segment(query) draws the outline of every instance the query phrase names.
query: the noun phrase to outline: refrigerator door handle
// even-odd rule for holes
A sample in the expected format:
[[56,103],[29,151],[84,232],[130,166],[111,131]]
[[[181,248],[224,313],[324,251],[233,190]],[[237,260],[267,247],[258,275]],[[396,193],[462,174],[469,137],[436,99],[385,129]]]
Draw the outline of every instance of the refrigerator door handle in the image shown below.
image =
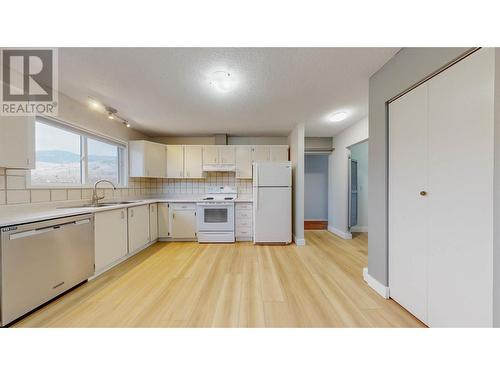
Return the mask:
[[259,206],[258,201],[259,203],[259,188],[257,185],[256,190],[256,194],[255,201],[256,207],[256,211],[258,211]]

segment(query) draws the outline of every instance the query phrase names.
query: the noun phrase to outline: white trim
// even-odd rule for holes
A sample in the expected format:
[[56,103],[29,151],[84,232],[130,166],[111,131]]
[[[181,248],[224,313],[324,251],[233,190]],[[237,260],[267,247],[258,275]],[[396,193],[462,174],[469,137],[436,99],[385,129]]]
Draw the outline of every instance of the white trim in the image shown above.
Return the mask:
[[363,267],[363,278],[366,283],[374,290],[385,299],[389,299],[390,295],[390,291],[389,287],[386,286],[381,283],[370,275],[369,275],[367,267]]
[[297,246],[305,246],[306,244],[306,242],[304,238],[297,238],[294,234],[293,236],[293,240]]
[[352,239],[352,234],[349,232],[344,232],[335,228],[332,226],[328,225],[328,231],[344,239],[348,239],[346,240]]
[[366,226],[355,226],[351,228],[351,232],[355,232],[359,233],[361,232],[365,233],[368,232],[368,227]]

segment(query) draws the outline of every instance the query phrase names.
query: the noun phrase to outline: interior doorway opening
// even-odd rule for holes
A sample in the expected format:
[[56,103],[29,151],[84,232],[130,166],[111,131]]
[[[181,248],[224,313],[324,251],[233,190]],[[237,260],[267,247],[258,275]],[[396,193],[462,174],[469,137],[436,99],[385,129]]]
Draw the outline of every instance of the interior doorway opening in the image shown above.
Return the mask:
[[328,188],[329,166],[329,153],[305,153],[305,191],[304,210],[305,214],[304,227],[307,230],[326,230],[328,226]]
[[368,232],[368,140],[367,140],[348,147],[350,154],[348,164],[349,169],[348,220],[348,227],[350,232]]

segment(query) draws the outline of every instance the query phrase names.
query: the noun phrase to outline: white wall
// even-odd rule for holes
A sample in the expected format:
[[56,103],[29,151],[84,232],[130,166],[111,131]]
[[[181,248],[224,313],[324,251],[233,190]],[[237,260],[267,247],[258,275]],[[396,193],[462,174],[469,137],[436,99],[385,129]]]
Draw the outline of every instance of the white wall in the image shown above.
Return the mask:
[[304,145],[305,133],[303,125],[299,125],[293,129],[288,138],[290,149],[290,161],[292,162],[293,170],[293,177],[292,181],[293,185],[292,202],[292,229],[294,240],[297,245],[305,245],[304,230]]
[[368,140],[350,147],[351,155],[351,159],[355,160],[357,161],[358,189],[358,224],[350,230],[353,232],[367,232],[368,228]]
[[368,118],[364,118],[355,124],[349,127],[333,138],[333,144],[334,150],[330,156],[329,165],[329,198],[328,225],[328,229],[334,233],[344,238],[351,238],[348,228],[348,159],[350,151],[348,147],[368,139]]
[[305,211],[304,215],[306,220],[328,220],[328,162],[329,154],[305,154],[305,182],[304,199]]

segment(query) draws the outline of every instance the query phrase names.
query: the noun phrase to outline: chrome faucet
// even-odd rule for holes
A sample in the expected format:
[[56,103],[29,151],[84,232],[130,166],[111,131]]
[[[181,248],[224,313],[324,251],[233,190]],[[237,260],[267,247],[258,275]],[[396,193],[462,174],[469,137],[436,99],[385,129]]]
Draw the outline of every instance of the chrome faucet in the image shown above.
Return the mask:
[[100,200],[104,198],[104,196],[99,197],[97,191],[97,185],[102,182],[106,182],[112,185],[114,190],[116,190],[116,186],[110,181],[108,180],[102,179],[95,182],[93,191],[91,205],[94,206],[98,204]]

